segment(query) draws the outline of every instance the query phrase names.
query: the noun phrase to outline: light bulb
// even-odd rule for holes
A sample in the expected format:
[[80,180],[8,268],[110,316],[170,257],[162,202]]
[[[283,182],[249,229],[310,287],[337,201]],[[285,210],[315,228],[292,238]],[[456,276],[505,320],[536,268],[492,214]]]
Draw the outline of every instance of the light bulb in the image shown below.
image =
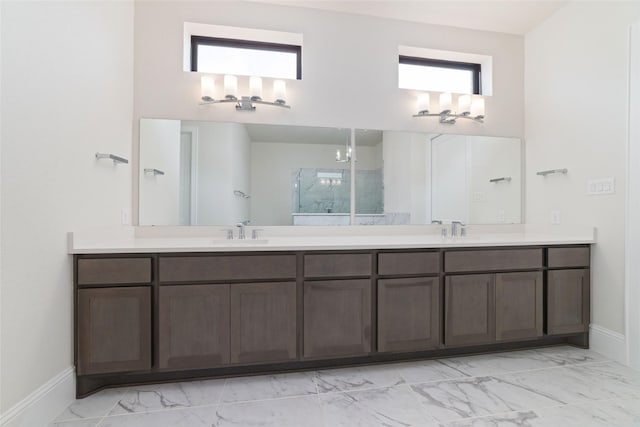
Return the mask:
[[477,96],[479,97],[474,97],[474,98],[471,103],[471,116],[473,117],[484,118],[485,114],[485,100],[481,97]]
[[423,93],[418,96],[418,114],[428,114],[430,105],[430,95],[427,93]]
[[201,76],[201,99],[204,101],[214,101],[215,84],[215,79],[211,76]]
[[224,81],[225,97],[231,99],[237,99],[237,95],[238,85],[237,77],[234,75],[224,75]]
[[336,153],[336,161],[340,161],[341,159],[341,153],[339,149],[338,149]]
[[250,87],[250,95],[252,100],[261,100],[262,98],[262,80],[260,77],[252,76],[249,81]]
[[440,102],[440,112],[444,112],[446,111],[450,112],[452,107],[452,97],[451,93],[442,93],[439,98]]
[[285,81],[281,80],[275,80],[273,85],[273,89],[275,100],[275,102],[283,104],[285,104],[286,94],[286,85]]
[[458,98],[458,114],[470,114],[471,99],[470,95],[460,95]]

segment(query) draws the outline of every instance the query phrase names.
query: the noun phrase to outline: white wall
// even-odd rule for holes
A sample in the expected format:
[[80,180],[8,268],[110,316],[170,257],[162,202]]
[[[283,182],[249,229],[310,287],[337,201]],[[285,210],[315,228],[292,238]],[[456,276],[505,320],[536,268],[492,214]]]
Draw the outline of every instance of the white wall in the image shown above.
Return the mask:
[[[471,164],[468,201],[470,207],[469,214],[469,223],[474,224],[521,223],[522,190],[521,169],[521,143],[520,139],[503,138],[475,137],[467,139],[467,150],[470,154]],[[491,182],[490,179],[509,177],[510,181]]]
[[626,245],[626,291],[625,296],[627,319],[625,335],[627,339],[629,364],[637,369],[640,369],[640,304],[640,268],[637,262],[640,257],[640,224],[637,220],[640,216],[640,163],[640,120],[636,120],[640,115],[640,20],[632,26],[630,37],[631,46],[630,53],[630,110],[629,114],[630,122],[628,161],[627,168],[629,185],[628,186]]
[[72,258],[67,254],[66,233],[83,227],[120,224],[121,208],[131,208],[131,165],[114,165],[109,161],[96,161],[94,154],[99,151],[131,158],[133,74],[133,4],[128,2],[21,2],[1,1],[1,23],[2,87],[1,181],[2,209],[1,213],[2,289],[1,324],[2,363],[0,412],[5,413],[39,387],[72,365]]
[[250,195],[250,171],[248,166],[250,162],[250,140],[246,129],[244,125],[234,123],[200,122],[183,121],[181,125],[197,128],[198,161],[196,178],[197,182],[197,225],[227,225],[248,219],[250,199],[245,199],[234,195],[234,189]]
[[227,224],[242,221],[246,221],[250,219],[250,208],[251,200],[234,194],[235,189],[249,195],[251,192],[251,141],[247,130],[244,125],[230,124],[231,137],[229,141],[228,151],[230,154],[231,176],[231,186],[229,196],[231,197],[232,215],[231,220],[222,224]]
[[458,220],[469,224],[469,205],[467,201],[469,197],[471,161],[467,148],[467,136],[454,136],[442,135],[431,140],[432,170],[431,174],[432,182],[432,215],[434,220],[442,221],[446,223],[454,220]]
[[[371,129],[453,131],[452,127],[439,124],[436,119],[413,118],[417,105],[415,94],[410,91],[398,89],[397,67],[398,45],[404,45],[493,55],[493,96],[487,98],[487,119],[483,125],[470,122],[455,124],[456,133],[508,136],[523,136],[523,38],[511,35],[399,21],[358,15],[239,1],[194,2],[184,1],[136,1],[135,22],[136,43],[135,100],[135,117],[153,117],[348,127]],[[304,40],[302,66],[303,81],[288,81],[287,93],[292,109],[288,110],[259,106],[255,113],[236,112],[231,105],[198,106],[200,91],[200,74],[182,71],[183,49],[183,25],[184,21],[303,33]]]
[[429,135],[420,133],[385,131],[383,135],[383,149],[384,209],[385,213],[410,213],[410,224],[424,224],[431,222],[430,201],[430,181],[431,177],[430,168],[430,144]]
[[[1,241],[3,227],[2,218],[2,205],[3,207],[2,198],[2,150],[3,128],[3,116],[1,112],[1,101],[0,102],[0,239]],[[2,354],[2,331],[1,327],[2,323],[1,311],[3,302],[2,297],[3,268],[2,267],[2,246],[0,243],[0,379],[2,376],[3,371]],[[2,91],[3,81],[2,77],[3,73],[2,65],[3,61],[3,56],[0,52],[0,101],[3,95]],[[0,49],[3,45],[2,44],[3,37],[2,36],[2,24],[3,8],[1,3],[0,6]],[[0,380],[0,416],[4,412],[3,399],[3,388]]]
[[[302,125],[430,132],[522,137],[524,132],[523,95],[523,38],[511,35],[405,22],[357,15],[238,1],[195,2],[183,1],[146,1],[135,3],[135,43],[136,49],[134,118],[151,117]],[[303,81],[288,81],[287,93],[292,110],[259,106],[255,113],[237,112],[228,104],[199,106],[200,74],[182,71],[183,49],[183,25],[184,21],[303,33]],[[486,99],[487,117],[484,124],[461,120],[455,127],[440,125],[436,119],[413,118],[417,105],[415,92],[397,89],[397,61],[399,45],[468,52],[493,56],[493,96]],[[134,198],[138,191],[134,185]]]
[[[584,224],[597,226],[597,242],[592,251],[592,323],[618,334],[625,332],[624,322],[625,194],[626,186],[625,177],[628,119],[629,41],[629,25],[640,18],[640,4],[636,2],[574,2],[563,8],[525,37],[526,179],[526,220],[532,223],[549,223],[551,209],[560,210],[562,224]],[[615,195],[585,196],[587,179],[613,177],[616,181]],[[568,167],[568,175],[537,176],[536,171]]]
[[[181,136],[180,120],[151,120],[145,119],[140,121],[140,158],[144,160],[139,167],[140,199],[139,206],[140,224],[151,225],[173,225],[180,223],[179,207],[181,152],[180,148]],[[144,169],[157,169],[165,173],[162,175],[146,174]]]

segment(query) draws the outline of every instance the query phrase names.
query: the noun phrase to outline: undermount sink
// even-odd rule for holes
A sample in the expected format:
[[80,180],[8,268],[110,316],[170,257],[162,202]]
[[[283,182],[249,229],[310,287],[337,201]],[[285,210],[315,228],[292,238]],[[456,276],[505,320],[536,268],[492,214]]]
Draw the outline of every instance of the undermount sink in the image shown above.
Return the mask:
[[211,245],[224,246],[250,246],[265,245],[270,241],[267,239],[221,239],[219,240],[213,240]]

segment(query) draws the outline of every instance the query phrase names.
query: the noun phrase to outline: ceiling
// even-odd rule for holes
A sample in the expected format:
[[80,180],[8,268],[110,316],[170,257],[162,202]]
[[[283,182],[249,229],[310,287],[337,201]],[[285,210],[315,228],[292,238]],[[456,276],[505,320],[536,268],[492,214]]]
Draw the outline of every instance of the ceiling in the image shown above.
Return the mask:
[[540,1],[518,0],[485,1],[481,0],[339,0],[252,0],[267,3],[327,10],[373,16],[408,21],[520,35],[524,35],[569,2],[567,1],[544,0]]

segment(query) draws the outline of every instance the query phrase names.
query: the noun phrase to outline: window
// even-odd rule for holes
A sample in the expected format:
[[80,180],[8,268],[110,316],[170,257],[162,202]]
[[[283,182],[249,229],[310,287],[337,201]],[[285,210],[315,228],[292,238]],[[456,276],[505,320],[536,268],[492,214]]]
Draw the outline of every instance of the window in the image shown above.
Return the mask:
[[191,71],[221,74],[243,75],[285,79],[301,79],[301,46],[255,41],[197,36],[192,35],[191,40]]
[[423,90],[428,91],[470,94],[481,94],[481,64],[414,57],[399,55],[399,88]]

